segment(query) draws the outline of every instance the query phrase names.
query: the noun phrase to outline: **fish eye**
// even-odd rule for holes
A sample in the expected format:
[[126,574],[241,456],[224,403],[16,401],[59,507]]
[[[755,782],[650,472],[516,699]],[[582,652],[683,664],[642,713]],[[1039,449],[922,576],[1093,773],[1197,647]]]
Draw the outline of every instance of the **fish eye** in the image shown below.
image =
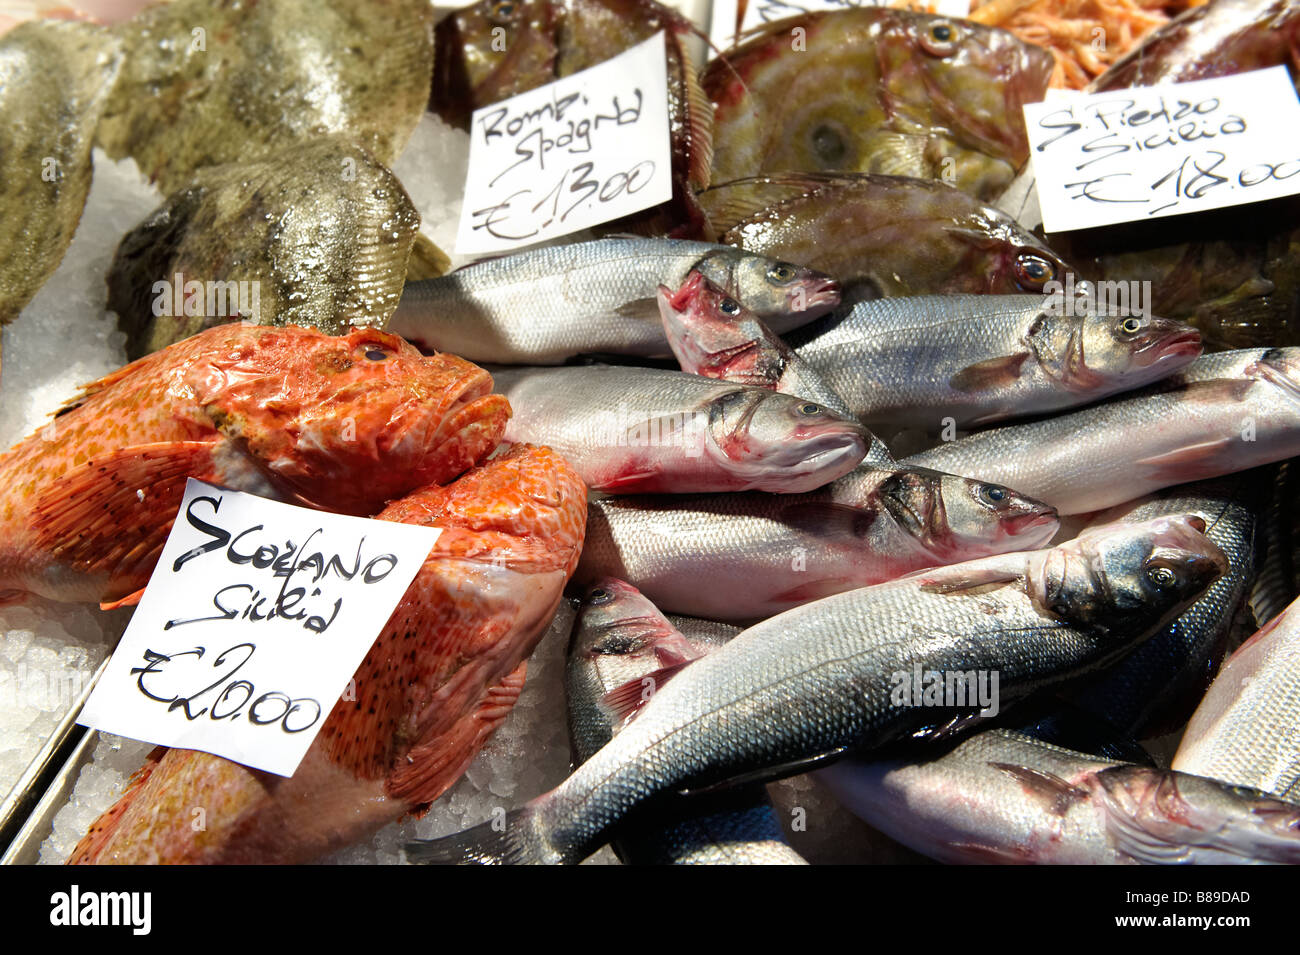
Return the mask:
[[823,413],[822,407],[815,403],[807,402],[800,405],[798,409],[799,414],[809,417],[819,415]]
[[601,605],[610,602],[614,596],[613,592],[604,588],[595,588],[588,595],[588,602],[593,605]]
[[1149,581],[1155,586],[1160,589],[1167,589],[1174,586],[1177,582],[1177,575],[1171,568],[1164,566],[1155,566],[1147,569],[1146,574]]
[[511,0],[502,0],[493,7],[494,15],[501,18],[508,18],[515,12],[515,3]]
[[779,284],[787,284],[794,279],[796,272],[795,267],[789,263],[779,262],[771,266],[767,272],[767,277],[769,281]]
[[368,360],[375,361],[384,361],[389,357],[389,353],[380,348],[370,347],[365,351],[365,356]]
[[960,39],[960,31],[956,25],[949,22],[937,22],[930,25],[921,36],[920,44],[925,51],[933,55],[942,57],[950,55],[956,50],[956,46]]
[[1025,252],[1017,256],[1014,267],[1017,279],[1022,288],[1038,291],[1055,275],[1055,269],[1051,262],[1037,254]]
[[1131,337],[1137,334],[1141,329],[1141,321],[1135,317],[1128,317],[1117,323],[1116,329],[1121,336],[1126,337]]
[[739,313],[741,309],[739,303],[731,298],[723,298],[719,304],[719,310],[728,315],[735,315]]
[[978,487],[977,494],[978,498],[987,505],[996,507],[1006,501],[1009,493],[1006,488],[998,485],[983,484]]

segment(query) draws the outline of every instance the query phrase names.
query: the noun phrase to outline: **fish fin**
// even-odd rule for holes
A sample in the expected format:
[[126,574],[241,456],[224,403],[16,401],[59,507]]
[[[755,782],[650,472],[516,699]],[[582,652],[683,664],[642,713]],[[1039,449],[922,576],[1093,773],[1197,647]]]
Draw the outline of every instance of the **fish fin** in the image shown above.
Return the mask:
[[775,603],[803,604],[841,593],[851,588],[852,582],[850,578],[844,577],[824,578],[804,583],[772,596],[771,600]]
[[147,355],[128,364],[94,381],[81,385],[77,393],[66,401],[53,413],[52,417],[59,417],[79,407],[92,396],[109,388],[135,373],[142,365],[151,361],[156,356]]
[[1001,563],[991,560],[986,566],[955,565],[927,569],[910,573],[900,579],[916,579],[922,592],[946,595],[966,595],[987,589],[993,589],[1021,579],[1023,572],[1022,564]]
[[1231,468],[1232,462],[1230,452],[1240,440],[1239,435],[1185,446],[1157,455],[1141,459],[1135,462],[1146,478],[1177,483],[1183,483],[1219,475],[1226,466]]
[[965,367],[952,376],[948,383],[956,391],[967,392],[994,390],[1008,386],[1018,380],[1023,364],[1031,355],[1027,352],[1018,352],[1011,355],[981,361]]
[[982,716],[979,712],[964,714],[955,714],[944,722],[925,727],[913,734],[913,739],[936,742],[953,738],[972,726],[985,721],[986,717]]
[[601,697],[600,705],[616,723],[625,724],[634,718],[644,706],[664,684],[693,661],[679,662],[648,672],[641,677],[627,682],[616,687]]
[[518,865],[544,861],[531,857],[523,837],[527,830],[522,818],[530,813],[526,806],[453,835],[431,840],[411,841],[403,847],[408,863],[427,865]]
[[212,479],[214,442],[169,442],[123,448],[93,459],[59,479],[33,505],[30,521],[35,534],[35,547],[52,559],[81,571],[110,573],[107,591],[101,599],[112,604],[146,584],[180,506],[187,478]]
[[132,607],[138,605],[145,592],[145,588],[142,588],[130,594],[115,601],[100,602],[100,610],[105,612],[115,610],[124,607]]
[[435,800],[460,777],[488,738],[505,719],[513,707],[523,689],[527,665],[525,660],[497,684],[487,689],[475,709],[466,714],[445,731],[420,740],[400,762],[400,767],[389,776],[385,783],[385,794],[411,804],[427,805]]
[[657,324],[661,324],[661,318],[659,310],[657,296],[634,299],[624,303],[614,310],[619,317],[636,320],[650,320]]
[[1049,811],[1058,816],[1063,816],[1074,805],[1089,798],[1089,792],[1068,782],[1055,774],[1020,765],[996,762],[988,765],[1007,774],[1020,783],[1025,792],[1041,801]]
[[697,33],[689,24],[686,29],[668,33],[669,40],[674,46],[680,69],[686,120],[686,145],[688,163],[685,171],[689,184],[695,192],[710,186],[713,154],[713,108],[700,83],[699,72],[695,67],[684,41],[685,37]]
[[968,861],[974,864],[1009,865],[1023,865],[1032,864],[1034,860],[1031,854],[1019,848],[991,846],[978,843],[952,843],[950,847],[966,856]]
[[863,168],[875,174],[924,178],[927,170],[932,167],[925,156],[931,137],[919,134],[876,130],[872,132],[871,139],[872,146],[862,158],[861,164]]
[[802,174],[743,178],[707,189],[698,195],[698,200],[706,215],[713,234],[719,237],[729,232],[745,221],[789,201],[802,198],[832,183],[833,179],[813,174]]
[[683,788],[678,791],[683,797],[728,790],[751,783],[767,782],[805,773],[826,766],[840,758],[848,752],[848,747],[838,747],[810,757],[772,765],[763,769],[730,778],[719,783],[696,788]]
[[604,492],[619,492],[630,493],[630,489],[638,488],[647,481],[662,476],[662,471],[657,469],[623,473],[607,481],[588,485],[592,490]]

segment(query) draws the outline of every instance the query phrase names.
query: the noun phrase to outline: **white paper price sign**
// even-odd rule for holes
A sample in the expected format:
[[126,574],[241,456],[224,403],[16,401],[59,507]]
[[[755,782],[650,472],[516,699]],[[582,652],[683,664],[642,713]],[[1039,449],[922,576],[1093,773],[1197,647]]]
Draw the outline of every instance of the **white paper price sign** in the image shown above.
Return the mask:
[[1046,232],[1058,232],[1175,215],[1259,201],[1300,193],[1300,105],[1286,68],[1280,67],[1185,83],[1074,96],[1024,107],[1038,194]]
[[[748,0],[739,26],[742,33],[782,19],[806,13],[841,10],[861,7],[890,6],[888,0]],[[710,24],[710,39],[720,49],[725,50],[732,45],[736,35],[741,0],[713,0]],[[970,12],[970,0],[930,0],[928,5],[936,14],[959,18],[967,17]]]
[[592,68],[474,112],[471,124],[471,145],[464,204],[456,241],[458,255],[503,252],[574,232],[669,201],[672,190],[665,37],[662,32],[635,47]]
[[320,728],[436,542],[440,529],[323,513],[211,486],[190,478],[178,516],[148,586],[113,657],[77,721],[87,726],[156,744],[206,751],[276,775],[292,775]]

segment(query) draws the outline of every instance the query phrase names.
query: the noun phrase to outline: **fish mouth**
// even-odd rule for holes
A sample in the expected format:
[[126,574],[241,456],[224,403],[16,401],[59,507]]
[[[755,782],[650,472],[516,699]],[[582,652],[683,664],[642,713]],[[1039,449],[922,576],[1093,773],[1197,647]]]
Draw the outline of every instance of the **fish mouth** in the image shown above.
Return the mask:
[[[805,493],[810,492],[849,472],[865,458],[872,438],[865,428],[847,426],[828,428],[805,440],[794,439],[791,453],[775,455],[771,462],[782,489],[792,493]],[[802,481],[791,481],[791,473],[804,477]]]
[[811,285],[801,286],[787,297],[787,305],[792,312],[801,312],[828,311],[839,305],[842,299],[843,290],[839,282],[833,279],[826,279]]
[[1201,355],[1203,350],[1203,342],[1200,334],[1196,329],[1189,328],[1172,334],[1156,335],[1134,352],[1134,357],[1139,367],[1151,367],[1161,363],[1177,360],[1189,361]]
[[1008,517],[1003,521],[1003,527],[1008,537],[1019,537],[1041,529],[1049,529],[1050,533],[1043,539],[1051,538],[1059,527],[1060,521],[1057,510],[1050,505],[1039,503],[1031,506],[1025,511]]

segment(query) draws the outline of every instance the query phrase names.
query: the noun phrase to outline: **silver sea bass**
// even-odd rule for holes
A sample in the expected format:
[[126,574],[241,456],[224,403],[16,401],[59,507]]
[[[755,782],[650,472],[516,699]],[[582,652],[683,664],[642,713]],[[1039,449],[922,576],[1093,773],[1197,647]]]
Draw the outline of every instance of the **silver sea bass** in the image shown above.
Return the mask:
[[1183,773],[1097,759],[1004,729],[981,731],[944,754],[912,761],[848,759],[817,773],[848,809],[892,838],[939,861],[962,864],[1207,864],[1300,863],[1300,806],[1262,793]]
[[1112,506],[1172,485],[1215,477],[1300,455],[1300,348],[1235,350],[1203,356],[1180,372],[1143,392],[1045,420],[1000,427],[973,434],[909,457],[900,463],[938,469],[1006,484],[1055,506],[1063,514],[1081,513]]
[[727,621],[756,620],[823,597],[888,580],[927,567],[1046,545],[1060,526],[1053,509],[1003,487],[918,468],[862,466],[823,489],[804,495],[738,494],[653,496],[637,495],[591,501],[583,551],[574,579],[582,584],[607,575],[628,580],[664,611]]
[[[574,628],[566,664],[565,683],[571,737],[576,762],[580,764],[608,743],[621,729],[621,719],[604,701],[605,696],[632,688],[638,697],[669,673],[715,650],[740,630],[706,621],[691,621],[692,635],[680,630],[628,583],[608,578],[589,588]],[[754,783],[704,800],[679,800],[644,818],[613,845],[625,864],[732,865],[802,865],[806,862],[788,845],[763,786]]]
[[1300,802],[1300,601],[1296,601],[1243,644],[1225,663],[1187,726],[1172,764],[1173,768],[1267,791]]
[[751,490],[788,493],[812,491],[853,470],[865,456],[872,435],[854,419],[846,418],[800,398],[670,370],[618,366],[594,365],[556,368],[500,369],[493,371],[495,390],[509,399],[513,411],[504,439],[550,446],[563,456],[592,490],[616,494],[716,492]]
[[1002,703],[1101,664],[1124,651],[1182,609],[1225,569],[1225,557],[1198,532],[1199,518],[1181,517],[1095,529],[1058,548],[975,561],[828,598],[759,623],[662,685],[633,722],[559,786],[507,817],[503,832],[490,822],[446,839],[407,845],[408,859],[419,862],[575,863],[605,844],[628,814],[656,796],[731,782],[787,775],[855,748],[869,749],[973,713],[963,698],[920,707],[897,704],[892,674],[914,670],[997,672]]
[[539,249],[481,261],[441,277],[408,284],[387,328],[425,349],[450,352],[472,361],[505,364],[558,364],[579,353],[609,353],[640,356],[670,356],[660,321],[656,298],[659,283],[677,286],[691,270],[698,270],[763,317],[779,331],[792,329],[825,313],[840,301],[839,285],[826,275],[726,246],[682,240],[627,237],[595,240]]
[[949,419],[959,428],[1073,407],[1154,382],[1182,368],[1201,353],[1199,332],[1183,323],[1107,307],[1082,313],[1061,297],[1034,295],[953,295],[868,300],[789,335],[799,355],[845,400],[850,410],[872,428],[913,428],[938,433]]

